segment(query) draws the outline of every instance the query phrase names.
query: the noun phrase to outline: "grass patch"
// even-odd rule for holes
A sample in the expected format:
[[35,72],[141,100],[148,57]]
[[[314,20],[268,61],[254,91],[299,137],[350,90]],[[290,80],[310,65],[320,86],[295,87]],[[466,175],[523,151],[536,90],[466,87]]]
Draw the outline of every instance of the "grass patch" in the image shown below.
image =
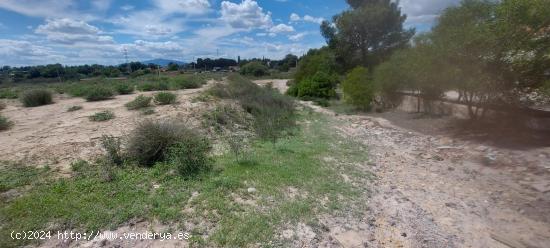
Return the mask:
[[3,88],[5,89],[0,89],[0,99],[17,99],[19,96],[18,92],[16,90],[9,88]]
[[36,184],[43,179],[46,173],[50,170],[48,167],[40,168],[25,166],[18,164],[9,163],[4,161],[5,162],[0,162],[0,192],[4,192],[25,186]]
[[177,95],[173,93],[167,92],[160,92],[154,95],[154,100],[156,104],[161,105],[167,105],[176,103],[177,97]]
[[36,107],[51,104],[53,103],[52,97],[52,93],[50,91],[43,89],[32,89],[23,92],[20,97],[20,101],[22,102],[25,107]]
[[0,110],[2,110],[6,108],[7,107],[6,103],[0,101]]
[[145,108],[147,109],[142,109],[141,112],[141,114],[146,116],[155,114],[157,112],[152,108]]
[[81,106],[72,106],[67,109],[68,112],[72,112],[77,111],[83,109],[83,107]]
[[148,97],[143,95],[140,95],[130,102],[126,103],[125,105],[128,110],[134,110],[141,109],[149,107],[152,100],[152,97]]
[[89,117],[89,120],[95,122],[102,122],[110,120],[115,118],[115,116],[113,112],[109,110],[104,110],[106,111],[99,112]]

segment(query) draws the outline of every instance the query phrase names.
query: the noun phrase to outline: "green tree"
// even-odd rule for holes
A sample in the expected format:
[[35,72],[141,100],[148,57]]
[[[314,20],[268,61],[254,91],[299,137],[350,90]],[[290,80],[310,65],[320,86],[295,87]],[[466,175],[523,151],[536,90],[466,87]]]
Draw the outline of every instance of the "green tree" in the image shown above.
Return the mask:
[[357,67],[347,74],[346,79],[342,82],[342,87],[344,95],[344,100],[348,103],[357,107],[363,110],[366,110],[370,108],[372,102],[373,102],[376,90],[375,85],[369,72],[367,68],[361,67]]
[[359,65],[371,68],[380,63],[391,54],[394,50],[407,46],[410,39],[414,34],[414,29],[406,30],[402,27],[407,15],[402,14],[397,2],[389,0],[347,0],[351,8],[338,15],[333,18],[333,23],[323,23],[321,26],[321,31],[330,47],[334,49],[339,63],[342,63],[345,69],[349,69]]

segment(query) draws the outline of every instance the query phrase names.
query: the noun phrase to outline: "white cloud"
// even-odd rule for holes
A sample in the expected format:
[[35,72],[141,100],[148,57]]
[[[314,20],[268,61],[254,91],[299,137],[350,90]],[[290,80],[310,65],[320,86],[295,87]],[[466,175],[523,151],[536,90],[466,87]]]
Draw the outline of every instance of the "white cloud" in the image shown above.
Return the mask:
[[111,5],[112,1],[113,0],[92,0],[91,2],[94,7],[98,10],[101,11],[105,11],[109,9]]
[[0,64],[7,65],[21,65],[53,63],[61,60],[65,57],[57,55],[55,51],[47,47],[36,45],[30,42],[26,41],[10,40],[4,39],[0,39]]
[[223,1],[221,4],[221,19],[227,23],[234,28],[241,29],[268,28],[272,26],[272,20],[270,12],[265,13],[256,1],[250,0],[244,0],[239,4],[234,3],[227,1]]
[[301,20],[301,18],[298,14],[294,13],[293,12],[290,16],[290,21],[292,22],[296,22]]
[[84,7],[78,5],[80,4],[84,5],[84,2],[81,2],[73,0],[0,0],[0,8],[4,9],[24,15],[33,17],[52,18],[69,18],[84,20],[88,21],[91,20],[99,19],[97,12],[102,10],[97,8],[108,6],[105,4],[111,1],[103,0],[95,0],[92,4],[93,9],[81,9]]
[[399,2],[403,13],[407,14],[406,26],[415,26],[425,24],[429,25],[433,24],[443,10],[448,7],[458,4],[460,0],[403,0]]
[[211,6],[208,0],[153,0],[156,6],[164,12],[167,13],[177,13],[192,14],[194,15],[199,14],[203,14],[209,11]]
[[64,44],[87,43],[114,43],[113,38],[110,36],[101,35],[101,31],[96,27],[89,24],[83,21],[78,21],[67,18],[63,18],[61,19],[48,19],[44,25],[41,25],[34,31],[38,34],[46,35],[47,39],[53,42]]
[[135,6],[131,5],[124,5],[120,7],[121,9],[121,10],[125,11],[129,11],[135,9]]
[[308,34],[304,32],[305,33],[300,33],[293,35],[288,36],[289,40],[296,42],[301,40]]
[[315,17],[308,15],[306,15],[302,17],[301,18],[299,14],[293,13],[290,16],[290,22],[297,22],[301,21],[314,23],[319,24],[320,24],[326,19],[319,17]]
[[274,26],[270,28],[270,32],[275,33],[288,33],[295,32],[295,29],[291,26],[284,24],[281,24]]

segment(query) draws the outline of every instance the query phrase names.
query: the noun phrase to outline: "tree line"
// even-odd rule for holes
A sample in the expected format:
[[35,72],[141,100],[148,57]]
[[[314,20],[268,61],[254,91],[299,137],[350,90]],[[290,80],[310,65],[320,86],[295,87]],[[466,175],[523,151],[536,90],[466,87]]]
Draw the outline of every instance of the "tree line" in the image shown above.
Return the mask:
[[405,16],[401,11],[397,2],[386,0],[347,0],[349,9],[335,16],[331,22],[323,22],[320,29],[327,42],[326,47],[310,51],[301,61],[289,94],[304,98],[336,97],[335,90],[340,84],[345,102],[366,110],[374,106],[389,108],[399,105],[402,92],[412,92],[421,96],[425,102],[423,111],[430,111],[431,102],[443,98],[448,91],[457,91],[459,96],[457,100],[467,105],[471,119],[484,118],[488,106],[519,106],[528,105],[523,96],[528,93],[550,93],[550,0],[504,0],[500,1],[478,0],[463,0],[458,6],[445,9],[430,32],[416,34],[415,29],[404,29]]

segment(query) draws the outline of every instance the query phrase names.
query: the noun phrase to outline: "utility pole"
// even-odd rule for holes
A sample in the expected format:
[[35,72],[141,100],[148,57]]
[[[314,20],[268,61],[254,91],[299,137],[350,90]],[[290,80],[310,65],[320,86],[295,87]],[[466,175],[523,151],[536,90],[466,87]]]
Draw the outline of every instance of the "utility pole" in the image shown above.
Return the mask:
[[132,72],[131,66],[128,59],[128,55],[127,48],[124,48],[124,51],[125,61],[127,65],[127,70],[128,74],[131,74]]

